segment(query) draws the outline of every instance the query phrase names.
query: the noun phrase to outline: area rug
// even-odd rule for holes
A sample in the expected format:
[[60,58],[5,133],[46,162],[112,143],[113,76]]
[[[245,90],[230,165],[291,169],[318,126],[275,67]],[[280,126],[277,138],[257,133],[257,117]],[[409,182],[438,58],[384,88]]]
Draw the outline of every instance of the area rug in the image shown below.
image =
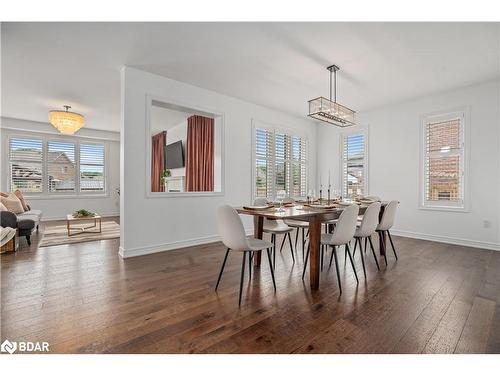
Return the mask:
[[[102,221],[102,233],[97,233],[85,232],[74,236],[68,237],[66,224],[56,225],[47,227],[43,232],[43,236],[39,244],[39,247],[44,247],[57,245],[79,243],[84,242],[95,241],[118,238],[120,237],[120,226],[116,222],[110,221]],[[83,223],[82,226],[88,226],[88,223]],[[72,224],[73,229],[79,226]]]

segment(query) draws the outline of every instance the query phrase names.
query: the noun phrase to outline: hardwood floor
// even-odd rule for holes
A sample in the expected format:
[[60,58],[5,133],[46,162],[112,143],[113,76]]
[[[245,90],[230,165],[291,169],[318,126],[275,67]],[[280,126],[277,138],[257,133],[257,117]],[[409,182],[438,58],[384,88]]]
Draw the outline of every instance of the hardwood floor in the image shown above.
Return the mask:
[[381,260],[381,271],[377,270],[371,254],[366,257],[367,277],[365,282],[358,251],[355,257],[360,283],[356,284],[350,265],[344,265],[343,249],[339,254],[343,293],[339,296],[334,267],[322,271],[319,291],[311,293],[307,283],[301,281],[302,257],[300,250],[293,266],[288,248],[277,254],[276,276],[277,294],[274,293],[266,256],[260,269],[254,269],[251,281],[246,278],[242,306],[238,310],[238,290],[242,254],[231,252],[217,294],[214,288],[225,250],[221,244],[212,244],[123,260],[118,255],[118,239],[36,249],[40,235],[36,235],[31,249],[23,245],[17,253],[1,255],[1,340],[49,341],[51,352],[95,353],[500,353],[500,252],[394,237],[400,260],[396,262],[390,250],[387,269]]

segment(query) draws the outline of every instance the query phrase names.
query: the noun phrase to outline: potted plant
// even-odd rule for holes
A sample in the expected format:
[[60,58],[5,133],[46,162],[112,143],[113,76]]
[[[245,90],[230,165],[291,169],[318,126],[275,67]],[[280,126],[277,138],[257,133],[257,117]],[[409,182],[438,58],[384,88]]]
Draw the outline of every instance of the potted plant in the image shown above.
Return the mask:
[[93,212],[89,211],[85,209],[80,209],[73,213],[73,217],[76,218],[93,217],[97,215]]

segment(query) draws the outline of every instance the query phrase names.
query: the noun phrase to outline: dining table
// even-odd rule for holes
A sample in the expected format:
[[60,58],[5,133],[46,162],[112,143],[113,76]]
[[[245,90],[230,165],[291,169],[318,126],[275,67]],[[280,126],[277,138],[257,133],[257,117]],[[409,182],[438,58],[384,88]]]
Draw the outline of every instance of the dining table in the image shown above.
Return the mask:
[[[249,206],[237,207],[236,209],[239,214],[250,215],[254,217],[254,237],[259,239],[263,238],[264,219],[279,220],[288,220],[305,221],[309,223],[310,268],[309,277],[309,281],[311,290],[318,290],[320,277],[320,244],[322,223],[339,218],[345,206],[340,205],[330,208],[319,208],[301,204],[291,204],[280,208],[272,207],[264,209],[254,209]],[[379,243],[380,255],[385,256],[386,246],[385,234],[379,232]],[[259,267],[261,262],[261,250],[254,255],[254,267]],[[359,204],[359,215],[363,215],[369,205]],[[382,202],[379,220],[382,216],[385,205],[389,202]]]

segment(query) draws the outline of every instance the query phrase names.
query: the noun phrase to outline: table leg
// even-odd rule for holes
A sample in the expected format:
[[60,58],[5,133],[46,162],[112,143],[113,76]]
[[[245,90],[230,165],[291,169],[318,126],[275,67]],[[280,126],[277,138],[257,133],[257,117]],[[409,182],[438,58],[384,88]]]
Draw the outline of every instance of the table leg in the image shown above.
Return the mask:
[[320,263],[320,248],[321,226],[321,222],[317,217],[313,217],[309,223],[309,229],[310,251],[310,286],[313,291],[319,289]]
[[[258,239],[262,239],[263,237],[263,228],[264,218],[261,216],[254,216],[254,237]],[[253,259],[254,259],[254,266],[260,266],[261,262],[261,255],[262,251],[257,251],[259,252],[255,252]]]
[[67,220],[67,233],[69,237],[70,235],[70,227],[69,220]]

